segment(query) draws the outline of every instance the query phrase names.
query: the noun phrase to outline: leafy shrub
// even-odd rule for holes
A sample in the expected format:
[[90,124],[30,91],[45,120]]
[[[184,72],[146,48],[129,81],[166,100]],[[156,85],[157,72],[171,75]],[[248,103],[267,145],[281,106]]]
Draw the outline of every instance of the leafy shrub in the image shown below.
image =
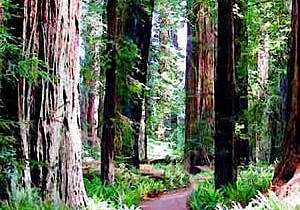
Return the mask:
[[[72,209],[64,205],[59,203],[55,204],[48,202],[43,201],[41,197],[39,195],[38,190],[34,189],[27,189],[21,188],[11,194],[10,199],[10,200],[0,203],[0,209],[3,210],[72,210]],[[135,206],[128,206],[124,204],[114,207],[110,202],[104,201],[99,201],[96,199],[89,199],[87,208],[83,208],[86,210],[139,210],[139,208]]]
[[136,171],[128,169],[123,165],[120,165],[120,168],[117,170],[115,183],[111,185],[103,185],[99,177],[95,177],[91,180],[85,179],[85,185],[89,196],[102,201],[109,201],[116,207],[125,204],[128,206],[134,206],[140,203],[143,198],[151,194],[155,194],[169,190],[186,187],[190,182],[189,176],[185,173],[183,168],[178,165],[156,165],[157,168],[165,170],[165,177],[160,180],[152,179],[148,177],[139,175]]
[[224,202],[224,197],[221,191],[219,190],[215,190],[214,188],[213,181],[209,180],[202,183],[194,190],[189,199],[189,204],[192,210],[201,210],[199,209],[207,210],[211,210],[216,208],[219,203],[223,204]]
[[12,186],[12,183],[15,178],[16,180],[17,174],[16,168],[21,167],[16,158],[15,143],[15,139],[11,136],[10,136],[8,131],[10,130],[13,125],[13,123],[7,120],[5,120],[0,117],[0,190],[0,199],[8,199],[8,192]]
[[11,194],[10,199],[9,201],[4,202],[0,203],[0,209],[3,210],[68,210],[68,208],[63,205],[59,204],[52,204],[49,202],[45,202],[39,197],[38,192],[37,190],[33,189],[25,189],[21,188]]
[[219,205],[226,206],[230,206],[234,202],[239,203],[243,206],[250,202],[250,200],[256,196],[257,192],[268,188],[273,176],[273,168],[274,167],[260,164],[256,166],[254,165],[250,165],[247,167],[241,168],[236,184],[225,187],[220,190],[215,190],[214,185],[213,178],[203,183],[200,183],[198,187],[194,190],[189,199],[189,204],[192,210],[196,210],[203,209],[208,210],[215,209]]
[[300,207],[299,199],[298,199],[300,195],[299,193],[295,193],[295,195],[291,197],[285,198],[284,199],[277,197],[275,193],[273,192],[269,192],[268,195],[264,195],[260,193],[245,207],[244,207],[240,204],[234,202],[232,208],[229,208],[225,206],[218,206],[217,210],[229,210],[227,209],[236,210],[288,210],[298,210]]
[[256,165],[251,165],[246,168],[242,168],[241,172],[240,173],[235,186],[229,186],[224,189],[225,196],[235,201],[243,204],[247,204],[257,193],[257,191],[261,191],[267,188],[268,188],[269,184],[273,177],[273,166],[262,165],[254,166]]

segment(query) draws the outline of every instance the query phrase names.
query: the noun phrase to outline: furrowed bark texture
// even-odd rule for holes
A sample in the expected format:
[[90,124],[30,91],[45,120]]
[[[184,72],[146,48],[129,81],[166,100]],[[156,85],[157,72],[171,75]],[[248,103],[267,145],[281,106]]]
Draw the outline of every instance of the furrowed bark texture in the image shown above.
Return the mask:
[[218,50],[216,74],[215,89],[215,163],[215,182],[216,188],[220,188],[220,187],[234,182],[236,178],[236,170],[234,166],[234,99],[234,44],[233,21],[233,0],[218,0]]
[[197,32],[198,42],[198,68],[200,71],[199,91],[199,95],[197,97],[199,101],[199,109],[198,114],[199,120],[207,120],[208,125],[213,128],[214,120],[214,86],[215,60],[214,51],[215,43],[214,26],[210,16],[210,11],[204,6],[200,7],[197,16],[198,28]]
[[299,20],[300,8],[299,1],[293,0],[292,19],[291,46],[290,57],[288,73],[288,91],[287,108],[288,118],[285,136],[285,141],[283,145],[284,149],[283,158],[281,162],[278,166],[276,170],[273,184],[279,186],[286,184],[286,188],[279,188],[278,190],[281,194],[285,194],[294,183],[299,185],[300,159],[300,94],[300,71],[299,73],[300,60],[299,56],[300,44],[299,39],[300,35]]
[[36,56],[40,60],[39,64],[35,65],[31,64],[31,71],[38,70],[47,72],[47,77],[40,78],[40,81],[36,84],[21,77],[18,78],[18,115],[20,123],[20,140],[22,148],[22,156],[27,160],[38,161],[38,165],[33,164],[29,169],[29,163],[25,164],[24,175],[24,181],[26,185],[30,185],[31,180],[33,185],[41,188],[44,199],[65,202],[73,207],[86,206],[86,193],[84,187],[81,160],[80,116],[79,103],[79,34],[80,0],[73,0],[72,2],[64,0],[55,0],[51,1],[39,0],[24,0],[23,39],[23,55],[24,59],[31,59]]
[[187,51],[186,70],[186,82],[185,86],[186,90],[186,115],[185,122],[186,126],[185,131],[185,140],[187,144],[190,141],[192,136],[193,126],[195,124],[197,117],[197,108],[196,91],[195,84],[197,80],[196,71],[193,66],[193,46],[192,41],[193,35],[191,23],[188,23]]
[[[205,165],[209,165],[210,163],[207,151],[203,142],[203,134],[200,133],[205,129],[213,129],[214,125],[214,86],[215,62],[214,50],[215,44],[214,25],[212,21],[210,12],[207,6],[203,5],[199,5],[195,9],[195,19],[189,21],[195,21],[197,26],[193,33],[191,27],[189,27],[188,37],[187,56],[186,91],[187,98],[186,101],[186,144],[190,143],[200,145],[192,152],[188,151],[187,157],[186,168],[191,172],[194,166]],[[192,47],[192,38],[193,34],[198,42]]]

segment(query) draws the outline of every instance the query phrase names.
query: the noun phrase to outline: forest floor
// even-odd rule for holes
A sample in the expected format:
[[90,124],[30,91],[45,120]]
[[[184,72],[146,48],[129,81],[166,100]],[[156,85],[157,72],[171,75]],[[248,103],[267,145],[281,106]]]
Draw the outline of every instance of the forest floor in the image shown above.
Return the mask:
[[161,195],[161,196],[147,200],[143,202],[142,203],[141,208],[144,210],[188,210],[187,203],[188,198],[191,193],[193,189],[191,186],[190,188],[178,190],[179,191],[169,192]]

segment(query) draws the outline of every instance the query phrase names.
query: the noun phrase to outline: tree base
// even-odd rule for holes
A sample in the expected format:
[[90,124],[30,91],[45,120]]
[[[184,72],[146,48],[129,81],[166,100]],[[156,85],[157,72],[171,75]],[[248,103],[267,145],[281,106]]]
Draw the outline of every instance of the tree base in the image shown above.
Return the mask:
[[276,195],[282,198],[287,197],[295,193],[300,192],[300,161],[295,161],[298,159],[296,158],[292,158],[294,159],[290,159],[290,161],[286,161],[278,166],[275,173],[275,178],[272,184],[271,190],[272,189],[276,194]]

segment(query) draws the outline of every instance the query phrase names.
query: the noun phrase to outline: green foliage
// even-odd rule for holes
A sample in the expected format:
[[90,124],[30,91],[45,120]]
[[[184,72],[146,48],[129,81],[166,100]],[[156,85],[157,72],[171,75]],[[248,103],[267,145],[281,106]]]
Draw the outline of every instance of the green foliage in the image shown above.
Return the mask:
[[42,201],[41,197],[39,195],[38,191],[34,189],[25,189],[21,188],[16,191],[10,196],[10,200],[5,202],[0,203],[0,209],[3,210],[55,210],[67,210],[70,209],[61,204],[52,204],[48,202]]
[[99,92],[102,93],[104,92],[104,73],[107,66],[107,61],[106,46],[107,42],[106,35],[106,26],[104,23],[105,13],[106,7],[103,1],[98,1],[88,0],[85,5],[87,11],[83,14],[82,23],[82,33],[84,52],[84,56],[81,61],[81,75],[84,81],[82,84],[82,88],[85,92],[89,92],[88,86],[88,82],[96,80],[100,83],[100,88]]
[[103,185],[99,177],[95,177],[91,180],[85,179],[85,185],[89,196],[93,197],[101,201],[110,201],[116,207],[126,203],[127,206],[138,205],[142,198],[148,195],[175,189],[185,187],[190,183],[190,179],[181,166],[177,165],[168,165],[166,166],[162,165],[158,165],[157,168],[164,169],[166,174],[162,180],[156,180],[143,176],[142,176],[135,172],[124,167],[124,165],[120,165],[120,167],[117,172],[115,183],[111,185]]
[[207,120],[200,120],[199,122],[193,125],[191,138],[185,145],[185,151],[191,151],[197,148],[206,148],[209,154],[213,154],[214,152],[214,135],[212,126],[208,124]]
[[236,184],[231,186],[227,186],[220,190],[215,190],[214,183],[212,179],[208,180],[203,183],[199,183],[199,185],[194,191],[190,197],[189,202],[191,209],[196,210],[203,209],[210,210],[215,209],[218,205],[229,206],[234,202],[240,203],[244,205],[250,202],[250,200],[256,196],[258,192],[267,189],[273,177],[273,166],[263,165],[262,164],[255,166],[254,164],[244,168],[241,168]]
[[[248,11],[246,17],[248,41],[246,46],[244,46],[242,50],[246,55],[247,59],[238,65],[248,68],[249,75],[249,92],[248,96],[249,102],[249,108],[248,113],[244,113],[244,117],[250,122],[248,131],[252,140],[254,141],[258,138],[264,141],[268,142],[271,136],[268,131],[268,120],[271,115],[280,115],[281,109],[280,105],[283,101],[280,87],[282,79],[286,74],[288,58],[288,40],[290,28],[290,16],[289,7],[286,1],[279,0],[267,2],[259,2],[252,0],[248,2]],[[262,40],[265,35],[268,37],[268,41],[267,45],[269,49],[269,65],[268,79],[266,87],[261,87],[258,80],[259,76],[257,59],[259,50],[262,46]],[[282,142],[282,137],[280,133],[277,137]],[[264,92],[263,96],[259,97],[259,92]],[[271,135],[277,135],[273,130]],[[282,119],[272,119],[279,121]],[[277,132],[281,133],[280,128]]]
[[82,154],[83,159],[86,158],[91,158],[95,160],[100,160],[100,147],[97,145],[83,144],[83,156]]
[[257,194],[257,191],[261,191],[264,190],[269,187],[269,185],[273,177],[273,166],[261,165],[256,166],[252,165],[251,165],[246,168],[242,168],[236,183],[234,186],[229,186],[224,189],[224,192],[227,198],[228,197],[232,200],[238,202],[242,204],[247,204],[250,200],[252,198]]
[[28,83],[35,86],[36,85],[43,79],[44,80],[50,80],[49,74],[41,69],[46,69],[47,67],[47,65],[42,61],[37,58],[38,57],[34,55],[30,58],[28,58],[20,60],[18,63],[16,71],[16,76],[20,76],[25,79]]
[[274,192],[268,191],[270,192],[266,195],[260,193],[245,207],[238,203],[233,203],[233,207],[229,208],[225,206],[218,206],[217,210],[226,210],[230,209],[235,210],[283,210],[289,209],[287,210],[299,210],[300,205],[298,200],[297,197],[299,197],[299,193],[295,193],[295,199],[291,199],[291,200],[279,198]]
[[17,170],[20,166],[20,165],[16,158],[15,140],[12,136],[7,133],[13,126],[13,123],[9,121],[0,118],[0,130],[4,133],[0,133],[0,188],[2,189],[0,193],[0,199],[3,198],[7,198],[7,194],[9,190],[9,187],[13,181],[14,177],[16,177]]
[[[174,40],[172,35],[176,30],[182,26],[182,22],[186,12],[184,2],[176,0],[171,1],[161,0],[156,2],[154,20],[153,31],[154,31],[150,54],[150,62],[148,76],[148,84],[146,105],[147,109],[147,120],[146,124],[148,137],[152,140],[175,142],[177,148],[183,146],[184,126],[184,117],[185,95],[183,80],[184,74],[178,65],[178,62],[182,57],[180,50],[174,46]],[[175,115],[177,118],[177,125],[175,126],[169,123]]]
[[140,53],[136,44],[134,44],[132,40],[123,40],[119,45],[117,51],[117,73],[118,95],[125,99],[134,99],[134,96],[137,97],[141,96],[143,88],[142,89],[142,84],[132,78],[132,73],[136,70],[136,66],[139,60],[139,53]]
[[119,113],[117,113],[117,116],[115,120],[115,154],[118,155],[130,156],[132,153],[132,147],[134,139],[135,132],[132,127],[133,125],[133,123],[127,118]]
[[212,210],[216,208],[217,204],[223,204],[224,202],[224,198],[222,192],[219,190],[216,191],[213,184],[212,180],[208,181],[203,182],[205,183],[200,183],[199,185],[189,198],[189,205],[192,210],[197,210],[201,209],[206,210]]

